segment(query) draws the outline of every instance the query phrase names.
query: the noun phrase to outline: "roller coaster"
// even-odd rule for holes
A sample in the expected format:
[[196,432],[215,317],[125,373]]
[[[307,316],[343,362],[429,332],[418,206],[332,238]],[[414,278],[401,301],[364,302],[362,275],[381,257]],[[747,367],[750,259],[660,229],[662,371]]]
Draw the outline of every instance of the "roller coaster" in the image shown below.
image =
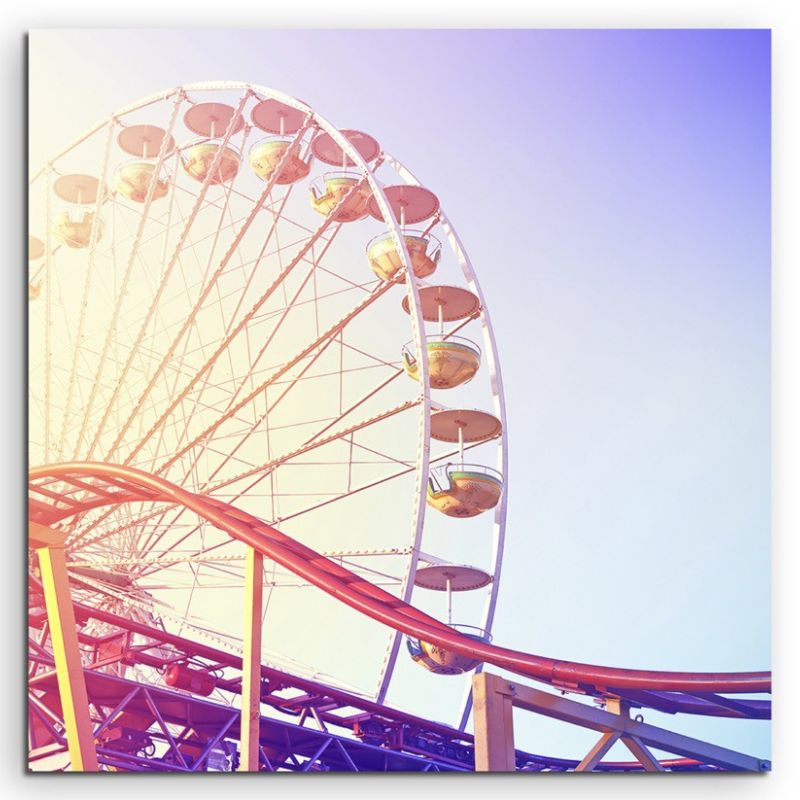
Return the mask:
[[[142,771],[765,771],[770,762],[645,724],[636,710],[750,720],[770,719],[771,673],[666,672],[603,667],[515,651],[491,642],[504,550],[508,475],[507,423],[496,338],[475,271],[437,196],[365,132],[337,129],[308,105],[273,90],[249,84],[219,83],[178,87],[117,111],[49,162],[31,181],[31,225],[42,224],[30,241],[31,436],[30,521],[28,718],[29,770]],[[516,748],[510,716],[513,706],[595,730],[601,738],[588,755],[571,761]],[[453,726],[433,721],[389,701],[419,687],[458,707]],[[618,740],[636,757],[630,762],[603,758]],[[243,619],[230,623],[230,589],[244,606]],[[462,611],[478,624],[453,623],[454,594]],[[487,670],[503,670],[542,687],[522,686]],[[365,240],[358,226],[377,223],[382,231]],[[446,595],[446,622],[429,598]],[[179,146],[180,122],[195,138]],[[461,333],[480,329],[483,347]],[[451,536],[456,527],[473,532],[469,540]],[[436,399],[444,393],[459,398],[451,407]],[[399,349],[409,323],[413,340]],[[313,176],[317,164],[336,167]]]

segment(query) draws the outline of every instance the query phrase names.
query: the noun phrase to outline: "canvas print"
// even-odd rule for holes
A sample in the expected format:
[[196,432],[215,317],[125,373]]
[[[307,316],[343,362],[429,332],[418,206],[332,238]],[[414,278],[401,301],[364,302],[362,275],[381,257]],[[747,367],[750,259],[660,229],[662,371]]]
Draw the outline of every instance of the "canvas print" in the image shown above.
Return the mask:
[[32,772],[601,772],[765,772],[770,770],[770,33],[764,30],[64,30],[34,30],[29,37],[28,390],[29,476],[27,769]]

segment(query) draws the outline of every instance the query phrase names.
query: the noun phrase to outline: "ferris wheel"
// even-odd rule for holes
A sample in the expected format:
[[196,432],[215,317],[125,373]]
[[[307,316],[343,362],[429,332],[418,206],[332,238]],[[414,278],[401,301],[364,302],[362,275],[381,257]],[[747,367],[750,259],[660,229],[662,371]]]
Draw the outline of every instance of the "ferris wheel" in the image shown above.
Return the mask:
[[[478,640],[491,639],[503,557],[507,493],[507,434],[499,357],[487,306],[468,256],[437,196],[369,133],[335,127],[302,101],[244,82],[180,86],[132,104],[111,115],[47,163],[31,180],[29,300],[29,457],[32,465],[98,461],[140,468],[192,491],[234,504]],[[164,503],[96,508],[69,520],[67,548],[73,591],[81,601],[235,649],[241,647],[241,593],[246,563],[241,545],[184,508]],[[464,727],[469,711],[467,676],[480,663],[378,626],[271,563],[265,567],[265,662],[348,688],[383,702],[426,696]],[[180,690],[214,693],[198,665],[186,662],[158,671],[115,665]]]

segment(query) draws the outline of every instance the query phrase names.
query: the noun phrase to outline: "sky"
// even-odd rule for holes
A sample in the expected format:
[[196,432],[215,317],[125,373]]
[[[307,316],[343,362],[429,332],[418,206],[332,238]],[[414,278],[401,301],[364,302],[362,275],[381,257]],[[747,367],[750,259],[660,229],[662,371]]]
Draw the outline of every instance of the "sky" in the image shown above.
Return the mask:
[[[497,338],[507,404],[509,443],[507,548],[493,639],[500,644],[559,658],[626,667],[724,671],[770,668],[770,35],[764,31],[305,31],[201,30],[35,31],[30,38],[30,163],[34,168],[116,108],[171,86],[208,80],[242,80],[269,86],[302,99],[339,127],[368,131],[435,190],[469,252],[487,300]],[[644,719],[768,758],[769,723],[664,718],[647,711]],[[518,717],[518,745],[535,752],[579,757],[593,744],[590,734],[526,715]]]

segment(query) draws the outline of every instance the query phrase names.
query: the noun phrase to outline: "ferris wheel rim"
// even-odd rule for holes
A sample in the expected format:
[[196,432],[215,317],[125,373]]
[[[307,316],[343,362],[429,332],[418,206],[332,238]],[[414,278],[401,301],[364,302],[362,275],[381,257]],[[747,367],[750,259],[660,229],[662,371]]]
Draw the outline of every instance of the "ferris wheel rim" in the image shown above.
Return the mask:
[[[193,92],[224,91],[242,91],[251,94],[261,102],[272,98],[305,113],[342,148],[366,178],[385,225],[391,235],[406,272],[411,278],[406,284],[406,296],[404,303],[409,313],[418,354],[423,352],[425,331],[419,295],[420,281],[411,268],[410,258],[406,243],[383,188],[360,153],[337,128],[310,106],[284,93],[258,84],[239,82],[205,82],[184,85],[165,90],[130,104],[109,117],[71,144],[47,164],[49,168],[78,144],[101,130],[107,125],[111,126],[125,115],[163,100],[174,98],[177,105],[189,100],[188,95]],[[430,386],[427,374],[427,358],[418,358],[420,369],[421,402],[416,473],[418,479],[414,497],[415,515],[411,565],[404,578],[401,594],[410,596],[414,586],[414,575],[420,554],[426,507],[426,495],[425,486],[430,468],[430,423],[431,407]],[[407,185],[416,186],[422,185],[412,176],[402,174],[407,169],[385,151],[380,152],[390,165],[399,165],[398,173]],[[378,696],[383,697],[393,674],[395,655],[378,690]],[[493,590],[495,594],[501,563],[496,558],[497,546],[493,558]],[[487,320],[485,301],[479,289],[482,319]],[[450,222],[439,208],[438,215],[446,230]],[[506,495],[503,491],[501,506],[504,526]],[[493,333],[489,322],[489,329],[496,361],[497,357]],[[502,450],[507,452],[504,424]],[[477,281],[470,263],[469,270],[477,287]],[[399,649],[399,636],[395,636],[396,649]],[[462,263],[462,270],[469,281],[469,276]],[[489,615],[493,616],[495,598]],[[504,401],[501,408],[505,422]],[[38,177],[38,173],[32,177],[32,183]],[[457,256],[456,247],[449,241]]]
[[[497,466],[503,476],[504,488],[499,502],[495,509],[491,569],[492,580],[481,623],[484,630],[491,634],[498,600],[505,543],[508,496],[508,430],[505,397],[497,341],[485,297],[472,262],[455,228],[450,221],[444,209],[440,206],[439,213],[448,243],[458,259],[468,284],[478,298],[481,318],[483,324],[484,348],[488,361],[494,408],[501,425]],[[387,159],[395,168],[400,176],[410,184],[418,186],[422,185],[414,173],[397,158],[387,154]],[[462,702],[462,712],[458,727],[463,731],[467,724],[472,705],[471,689],[467,687]],[[483,668],[479,664],[477,672]]]

